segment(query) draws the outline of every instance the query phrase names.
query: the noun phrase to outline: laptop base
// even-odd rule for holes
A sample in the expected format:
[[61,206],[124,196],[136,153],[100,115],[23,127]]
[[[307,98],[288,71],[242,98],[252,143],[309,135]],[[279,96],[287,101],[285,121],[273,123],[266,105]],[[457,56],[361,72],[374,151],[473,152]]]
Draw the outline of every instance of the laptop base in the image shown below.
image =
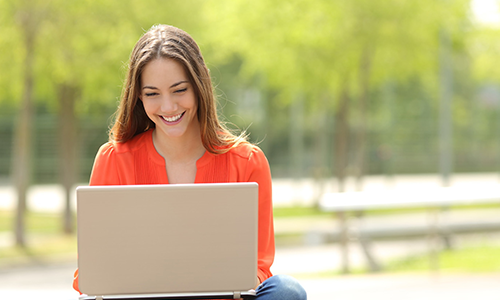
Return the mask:
[[158,294],[142,294],[120,295],[111,295],[95,296],[81,295],[78,300],[184,300],[207,299],[253,299],[257,296],[255,290],[251,290],[246,292],[225,292],[203,293],[180,293]]

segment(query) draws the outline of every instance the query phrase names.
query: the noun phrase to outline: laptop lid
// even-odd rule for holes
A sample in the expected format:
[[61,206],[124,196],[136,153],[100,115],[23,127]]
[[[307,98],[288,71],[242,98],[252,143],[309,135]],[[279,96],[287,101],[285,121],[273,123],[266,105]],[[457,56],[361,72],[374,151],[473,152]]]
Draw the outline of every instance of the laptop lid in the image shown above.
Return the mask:
[[254,183],[221,183],[217,184],[148,185],[108,186],[77,187],[77,207],[79,288],[82,293],[89,295],[165,294],[172,293],[176,294],[191,293],[195,295],[247,291],[256,286],[257,274],[258,186]]

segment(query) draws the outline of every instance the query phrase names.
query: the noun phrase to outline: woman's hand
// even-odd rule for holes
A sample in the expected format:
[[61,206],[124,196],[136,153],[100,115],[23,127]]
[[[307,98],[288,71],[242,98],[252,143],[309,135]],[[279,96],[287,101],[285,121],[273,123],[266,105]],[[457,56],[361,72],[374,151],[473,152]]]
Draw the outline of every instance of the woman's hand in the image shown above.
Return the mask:
[[257,276],[257,284],[254,288],[255,291],[261,283],[259,278]]

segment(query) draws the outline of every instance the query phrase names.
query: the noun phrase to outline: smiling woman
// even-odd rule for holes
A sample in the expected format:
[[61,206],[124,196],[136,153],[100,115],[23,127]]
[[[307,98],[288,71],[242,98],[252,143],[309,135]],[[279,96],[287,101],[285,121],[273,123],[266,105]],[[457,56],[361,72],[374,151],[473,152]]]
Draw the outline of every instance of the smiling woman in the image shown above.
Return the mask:
[[195,93],[182,64],[173,59],[158,58],[150,62],[144,67],[141,78],[141,92],[140,97],[146,114],[155,125],[153,133],[153,143],[157,152],[165,159],[170,183],[179,183],[194,182],[196,175],[196,162],[203,156],[205,149],[200,138],[200,126],[197,115],[197,103]]
[[[172,26],[160,25],[152,28],[140,38],[131,54],[128,72],[115,122],[110,133],[110,141],[101,147],[95,159],[89,185],[126,185],[149,184],[250,182],[258,182],[258,246],[256,290],[258,300],[280,299],[297,300],[306,299],[306,293],[299,283],[289,276],[272,275],[270,268],[274,260],[275,249],[272,206],[272,184],[269,164],[264,154],[258,147],[247,142],[243,135],[234,135],[219,122],[211,79],[197,43],[185,32]],[[78,270],[75,274],[74,287],[78,292]]]
[[[185,143],[192,139],[194,143],[199,142],[198,149],[204,149],[199,136],[200,128],[197,116],[197,103],[193,89],[181,64],[172,59],[165,59],[161,58],[154,60],[147,64],[142,73],[141,80],[141,93],[140,98],[143,103],[145,111],[150,120],[154,123],[156,129],[153,134],[154,141],[177,139],[177,145],[180,139]],[[157,150],[161,146],[155,143]],[[159,139],[159,135],[163,136]]]
[[[147,114],[143,105],[146,95],[155,96],[160,90],[167,83],[161,82],[161,87],[157,81],[150,81],[158,75],[165,79],[173,80],[168,87],[173,89],[175,84],[185,85],[176,90],[177,94],[185,88],[194,93],[196,102],[196,115],[199,122],[201,140],[205,149],[214,154],[223,153],[240,144],[246,142],[244,135],[235,136],[219,122],[216,109],[216,101],[210,76],[199,47],[189,34],[172,26],[159,25],[152,28],[139,39],[131,55],[127,77],[116,119],[110,133],[110,141],[125,142],[148,129],[155,128],[157,124]],[[148,77],[148,81],[145,81],[144,76],[153,75]],[[171,71],[176,72],[175,78]],[[169,71],[163,67],[171,68]],[[154,65],[150,65],[154,61]]]

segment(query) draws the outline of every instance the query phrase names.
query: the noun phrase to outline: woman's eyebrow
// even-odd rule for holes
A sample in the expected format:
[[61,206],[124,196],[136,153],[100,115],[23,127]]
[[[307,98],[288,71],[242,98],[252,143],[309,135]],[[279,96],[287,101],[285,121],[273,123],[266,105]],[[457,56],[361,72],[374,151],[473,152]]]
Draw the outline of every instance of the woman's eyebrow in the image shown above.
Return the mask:
[[171,88],[175,87],[183,83],[186,83],[190,81],[184,80],[182,81],[178,81],[180,82],[175,83],[169,87]]
[[[171,85],[170,88],[176,87],[177,86],[183,83],[187,83],[190,81],[184,80],[182,81],[180,81]],[[145,86],[141,89],[158,89],[157,87],[151,86]]]

